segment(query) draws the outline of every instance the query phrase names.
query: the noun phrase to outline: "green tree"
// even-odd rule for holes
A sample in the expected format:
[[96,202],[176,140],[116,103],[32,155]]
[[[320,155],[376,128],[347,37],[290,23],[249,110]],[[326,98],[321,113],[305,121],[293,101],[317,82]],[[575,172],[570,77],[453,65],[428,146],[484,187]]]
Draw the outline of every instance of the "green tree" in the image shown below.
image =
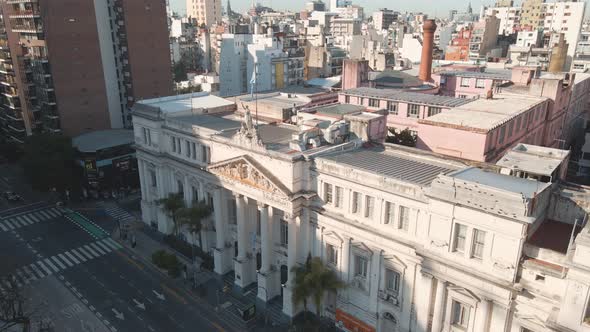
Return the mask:
[[186,207],[182,209],[178,212],[178,220],[180,225],[186,225],[193,238],[193,243],[195,239],[195,234],[199,234],[199,246],[203,251],[202,236],[201,231],[206,228],[203,224],[203,220],[211,215],[211,208],[203,201],[193,202],[193,205],[190,207]]
[[390,135],[387,137],[386,142],[396,144],[412,147],[415,147],[416,143],[416,137],[412,134],[408,128],[405,129],[398,133],[393,129],[389,129]]
[[178,62],[174,64],[173,69],[174,77],[174,81],[177,82],[185,81],[188,79],[187,72],[187,68],[184,62],[182,61],[178,61]]
[[178,234],[178,215],[181,210],[185,208],[185,204],[183,196],[181,193],[171,193],[168,197],[157,200],[156,203],[161,206],[167,215],[172,218],[173,224],[173,233],[176,237]]
[[25,174],[35,189],[45,191],[54,188],[61,192],[67,189],[71,190],[75,190],[79,189],[81,183],[82,171],[81,167],[75,163],[75,158],[76,150],[72,147],[71,139],[65,136],[48,134],[39,134],[28,137],[24,145],[24,152],[21,161],[21,165]]
[[319,257],[312,257],[309,255],[304,265],[294,267],[293,270],[295,273],[295,281],[293,295],[293,301],[295,305],[302,303],[306,312],[307,310],[307,300],[310,296],[316,308],[316,314],[318,318],[320,317],[323,297],[326,292],[334,293],[345,287],[345,283],[341,281],[333,270],[327,267]]

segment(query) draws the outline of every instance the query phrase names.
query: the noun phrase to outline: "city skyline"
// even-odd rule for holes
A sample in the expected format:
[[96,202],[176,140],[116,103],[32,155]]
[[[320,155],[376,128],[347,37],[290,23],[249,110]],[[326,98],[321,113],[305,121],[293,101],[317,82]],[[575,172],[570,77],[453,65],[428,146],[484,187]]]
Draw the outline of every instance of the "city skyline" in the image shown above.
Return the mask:
[[[449,10],[455,9],[459,10],[467,8],[469,2],[461,0],[447,0],[439,2],[442,5],[432,11],[431,2],[427,0],[418,0],[410,2],[400,1],[390,1],[380,0],[374,1],[364,0],[355,1],[353,3],[364,7],[367,14],[375,11],[380,8],[386,8],[403,12],[409,11],[419,12],[423,12],[436,17],[447,17]],[[288,10],[297,11],[304,8],[305,2],[294,2],[283,0],[260,0],[259,3],[273,8],[277,10]],[[170,0],[172,11],[182,14],[186,13],[186,0]],[[251,2],[246,0],[236,1],[238,0],[231,1],[232,10],[243,12],[250,6]],[[493,2],[487,1],[472,1],[471,6],[476,13],[482,4],[487,5],[493,4]],[[228,0],[223,0],[221,6],[226,6]],[[328,1],[323,1],[328,4]]]

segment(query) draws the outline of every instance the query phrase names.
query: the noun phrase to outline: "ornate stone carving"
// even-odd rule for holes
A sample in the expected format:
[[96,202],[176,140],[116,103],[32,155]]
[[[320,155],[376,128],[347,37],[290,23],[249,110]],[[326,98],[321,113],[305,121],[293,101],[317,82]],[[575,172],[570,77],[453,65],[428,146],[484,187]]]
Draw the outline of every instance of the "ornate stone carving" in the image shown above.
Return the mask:
[[213,173],[221,176],[227,179],[234,180],[241,183],[261,190],[268,193],[282,197],[288,196],[288,193],[283,189],[282,189],[264,174],[262,170],[256,167],[251,163],[241,156],[241,158],[216,166],[212,166],[209,170]]
[[242,121],[241,128],[232,138],[233,142],[240,146],[246,147],[252,149],[260,151],[266,151],[265,145],[263,143],[260,137],[258,132],[258,128],[253,125],[251,113],[247,106],[242,106],[245,110],[244,120]]

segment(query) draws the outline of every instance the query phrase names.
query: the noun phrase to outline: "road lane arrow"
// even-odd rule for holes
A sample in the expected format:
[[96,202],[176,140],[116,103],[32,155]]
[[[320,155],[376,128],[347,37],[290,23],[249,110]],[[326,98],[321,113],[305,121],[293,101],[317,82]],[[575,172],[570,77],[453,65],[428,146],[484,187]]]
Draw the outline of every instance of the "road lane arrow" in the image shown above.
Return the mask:
[[157,291],[153,290],[153,292],[156,296],[157,298],[161,300],[165,300],[165,298],[164,294],[158,293]]
[[122,320],[126,319],[124,318],[124,314],[122,312],[118,312],[116,309],[112,308],[112,311],[115,315],[115,317],[121,320]]
[[133,301],[136,305],[139,308],[143,310],[145,310],[145,306],[144,303],[141,303],[135,299],[133,299]]

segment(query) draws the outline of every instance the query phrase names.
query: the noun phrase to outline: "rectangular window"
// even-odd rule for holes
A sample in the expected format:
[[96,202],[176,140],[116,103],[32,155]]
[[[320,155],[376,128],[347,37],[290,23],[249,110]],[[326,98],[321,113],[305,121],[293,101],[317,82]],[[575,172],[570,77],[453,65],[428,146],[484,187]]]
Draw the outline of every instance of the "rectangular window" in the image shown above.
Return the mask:
[[157,181],[156,174],[154,171],[150,170],[149,172],[151,181],[151,185],[154,187],[158,186],[157,185]]
[[189,144],[192,144],[188,141],[186,141],[186,149],[185,153],[187,158],[190,158],[191,156],[191,148],[190,150],[191,145]]
[[208,161],[207,150],[207,146],[203,145],[201,147],[201,161],[205,163]]
[[260,210],[256,209],[257,213],[256,222],[257,220],[256,227],[256,235],[259,236],[261,235],[261,214]]
[[345,97],[345,102],[346,104],[350,104],[350,97],[351,96],[347,95]]
[[142,128],[143,136],[143,140],[144,144],[149,145],[148,142],[148,129],[146,128]]
[[452,318],[451,325],[459,327],[465,329],[468,327],[469,320],[470,308],[464,304],[460,302],[453,300],[452,303]]
[[182,149],[181,142],[180,138],[176,138],[176,145],[178,154],[181,154],[182,153]]
[[177,192],[183,196],[184,196],[184,187],[182,181],[178,180],[177,181]]
[[437,107],[429,107],[428,110],[428,117],[441,113],[441,108]]
[[280,228],[280,242],[282,246],[288,246],[288,224],[286,221],[282,220],[281,219]]
[[324,197],[325,203],[329,204],[333,202],[333,198],[332,185],[327,183],[325,183],[324,186]]
[[388,101],[387,104],[387,108],[389,112],[389,114],[397,115],[398,113],[398,103],[396,102]]
[[475,229],[474,228],[473,233],[472,256],[473,258],[482,259],[483,257],[483,253],[485,245],[485,240],[486,232],[481,230]]
[[191,157],[194,161],[196,158],[196,145],[193,141],[193,143],[191,143]]
[[419,116],[419,114],[420,106],[416,104],[408,104],[408,112],[407,117],[418,118]]
[[369,106],[372,107],[379,107],[379,100],[377,99],[370,98],[369,101]]
[[400,229],[407,232],[409,228],[409,208],[404,206],[400,206],[399,209],[399,218],[398,229]]
[[176,152],[177,150],[176,143],[176,139],[173,137],[171,137],[171,144],[172,152]]
[[470,78],[463,78],[465,77],[461,78],[460,85],[462,87],[469,87],[470,85]]
[[500,129],[499,140],[498,138],[499,144],[502,144],[504,141],[506,131],[506,127],[504,126],[503,125]]
[[366,257],[358,255],[354,255],[355,269],[355,276],[363,278],[367,278],[368,266],[368,261]]
[[194,186],[192,186],[193,200],[193,201],[198,202],[199,200],[199,188]]
[[229,223],[234,225],[237,224],[237,205],[236,200],[232,198],[232,199],[229,200],[229,205],[228,203],[229,209]]
[[212,194],[211,193],[207,193],[207,203],[212,211],[215,209],[214,202],[214,198]]
[[467,230],[467,226],[460,224],[457,223],[455,226],[454,239],[454,244],[453,251],[462,253],[464,252],[466,237]]
[[512,120],[509,124],[508,131],[508,133],[507,137],[509,138],[511,137],[513,132],[514,123]]
[[361,196],[360,193],[356,192],[353,192],[352,197],[352,213],[357,214],[355,213],[359,213],[360,209],[360,200]]
[[335,186],[335,206],[341,208],[343,205],[343,188],[341,187]]
[[520,130],[522,117],[518,117],[516,124],[515,130],[516,130],[517,133]]
[[397,294],[399,293],[400,275],[399,273],[391,269],[387,268],[386,268],[385,272],[386,290],[393,293]]
[[476,79],[476,83],[475,87],[481,89],[485,88],[485,80],[481,79]]
[[365,217],[368,218],[372,218],[374,213],[375,198],[370,196],[366,196],[365,199]]
[[326,255],[328,264],[330,264],[334,266],[337,266],[338,264],[338,250],[334,245],[328,244],[326,246]]
[[394,204],[390,202],[386,202],[386,206],[385,217],[384,223],[387,224],[393,225],[394,222],[395,206]]

